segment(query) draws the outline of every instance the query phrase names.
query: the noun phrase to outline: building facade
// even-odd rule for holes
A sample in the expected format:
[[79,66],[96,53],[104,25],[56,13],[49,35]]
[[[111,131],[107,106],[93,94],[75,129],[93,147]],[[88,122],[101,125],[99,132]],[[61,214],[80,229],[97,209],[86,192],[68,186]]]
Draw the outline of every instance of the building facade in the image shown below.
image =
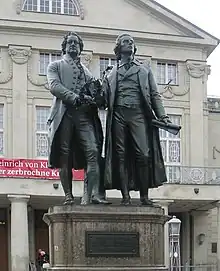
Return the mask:
[[[183,265],[216,264],[220,262],[220,148],[219,138],[220,110],[220,100],[213,98],[207,99],[207,82],[211,67],[207,65],[207,58],[218,45],[219,40],[152,0],[7,0],[0,11],[0,165],[0,249],[1,271],[15,270],[29,261],[35,261],[37,248],[48,250],[48,229],[42,218],[48,207],[61,202],[63,194],[56,172],[45,169],[48,151],[47,140],[47,119],[52,99],[45,76],[48,64],[61,57],[61,44],[64,34],[69,31],[77,31],[82,37],[86,45],[81,60],[90,70],[96,78],[101,78],[103,72],[108,65],[115,64],[113,49],[115,40],[118,34],[128,32],[133,35],[138,48],[137,58],[151,65],[167,112],[173,122],[182,126],[181,133],[176,137],[161,130],[161,144],[167,169],[168,181],[164,186],[151,191],[150,197],[162,205],[166,214],[174,214],[181,219],[181,260]],[[74,181],[73,190],[75,196],[81,198],[83,186],[82,181]],[[169,264],[168,230],[166,224],[165,235],[165,263]],[[107,196],[113,200],[120,197],[119,191],[109,191]],[[106,112],[101,110],[100,115],[104,127]],[[75,179],[80,179],[80,172],[76,173]],[[138,194],[132,193],[133,197],[137,198]]]

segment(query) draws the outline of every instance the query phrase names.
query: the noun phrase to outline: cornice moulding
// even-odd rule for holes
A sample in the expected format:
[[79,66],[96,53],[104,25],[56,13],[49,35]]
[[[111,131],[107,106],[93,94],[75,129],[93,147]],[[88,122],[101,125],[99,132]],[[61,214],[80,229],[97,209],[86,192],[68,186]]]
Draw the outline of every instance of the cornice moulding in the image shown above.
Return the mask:
[[[205,40],[181,36],[170,35],[158,33],[150,33],[133,30],[114,29],[89,26],[85,26],[75,25],[74,27],[76,32],[77,32],[84,38],[90,38],[94,39],[96,38],[108,40],[114,40],[121,33],[126,31],[131,33],[135,38],[137,42],[147,42],[158,43],[158,40],[161,44],[164,43],[175,44],[194,46],[199,46],[202,48],[209,46]],[[56,24],[43,23],[27,21],[26,22],[12,21],[5,21],[0,20],[0,24],[1,32],[5,31],[10,32],[18,32],[19,30],[19,35],[24,34],[28,34],[33,35],[33,33],[44,35],[56,36],[59,35],[62,37],[64,33],[69,31],[72,29],[72,25]]]

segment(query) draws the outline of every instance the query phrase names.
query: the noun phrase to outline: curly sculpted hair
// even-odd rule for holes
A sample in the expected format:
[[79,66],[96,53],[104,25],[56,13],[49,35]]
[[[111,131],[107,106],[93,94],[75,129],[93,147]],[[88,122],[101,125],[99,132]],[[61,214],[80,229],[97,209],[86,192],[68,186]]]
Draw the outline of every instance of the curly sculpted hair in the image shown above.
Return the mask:
[[79,41],[80,51],[80,53],[83,51],[84,45],[82,38],[75,32],[70,32],[68,33],[64,36],[64,38],[62,44],[61,43],[62,52],[65,56],[66,52],[66,48],[67,40],[69,36],[73,36],[72,35],[77,37]]
[[[122,59],[121,58],[121,39],[126,36],[128,36],[132,38],[133,38],[130,34],[126,33],[122,33],[124,34],[119,35],[116,40],[116,43],[114,48],[114,52],[118,60]],[[137,51],[137,48],[134,44],[134,55],[135,55]]]

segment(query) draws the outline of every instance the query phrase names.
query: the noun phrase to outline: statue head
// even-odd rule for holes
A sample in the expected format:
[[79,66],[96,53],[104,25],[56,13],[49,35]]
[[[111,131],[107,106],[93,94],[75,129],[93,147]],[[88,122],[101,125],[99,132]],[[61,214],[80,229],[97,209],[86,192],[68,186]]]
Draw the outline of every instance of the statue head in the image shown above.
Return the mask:
[[126,33],[119,35],[116,40],[116,44],[114,50],[114,52],[118,60],[120,60],[122,54],[132,56],[134,56],[137,50],[136,46],[135,45],[133,37],[129,34]]
[[64,55],[67,54],[71,55],[72,57],[76,57],[80,55],[83,50],[84,45],[83,42],[82,38],[76,33],[74,32],[69,32],[69,33],[65,35],[63,41],[61,45],[62,49],[62,52]]

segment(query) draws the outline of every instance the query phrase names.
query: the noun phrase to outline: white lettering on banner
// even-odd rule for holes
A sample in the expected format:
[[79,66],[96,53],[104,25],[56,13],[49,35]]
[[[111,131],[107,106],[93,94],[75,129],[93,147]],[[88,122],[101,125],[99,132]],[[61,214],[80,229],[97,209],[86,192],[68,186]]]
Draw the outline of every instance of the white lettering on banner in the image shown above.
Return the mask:
[[7,160],[2,159],[1,161],[0,159],[0,167],[22,167],[24,166],[22,161],[18,160],[19,161]]
[[[52,169],[48,168],[48,164],[47,161],[43,160],[21,159],[0,159],[0,177],[19,178],[29,178],[50,179],[59,179],[59,174],[58,169]],[[73,179],[76,180],[84,180],[84,171],[82,170],[73,170]]]
[[52,172],[52,176],[57,177],[59,177],[59,174],[57,170],[56,172],[53,168]]
[[34,168],[38,168],[39,167],[39,163],[30,163],[26,162],[25,165],[27,167]]
[[41,168],[47,168],[48,166],[46,160],[45,162],[41,162],[40,165]]
[[[48,177],[50,176],[50,172],[44,171],[38,171],[37,169],[35,170],[25,170],[20,169],[16,170],[7,170],[6,174],[9,175],[13,176],[18,175],[36,176],[43,177]],[[54,175],[52,176],[56,176],[58,175]]]

